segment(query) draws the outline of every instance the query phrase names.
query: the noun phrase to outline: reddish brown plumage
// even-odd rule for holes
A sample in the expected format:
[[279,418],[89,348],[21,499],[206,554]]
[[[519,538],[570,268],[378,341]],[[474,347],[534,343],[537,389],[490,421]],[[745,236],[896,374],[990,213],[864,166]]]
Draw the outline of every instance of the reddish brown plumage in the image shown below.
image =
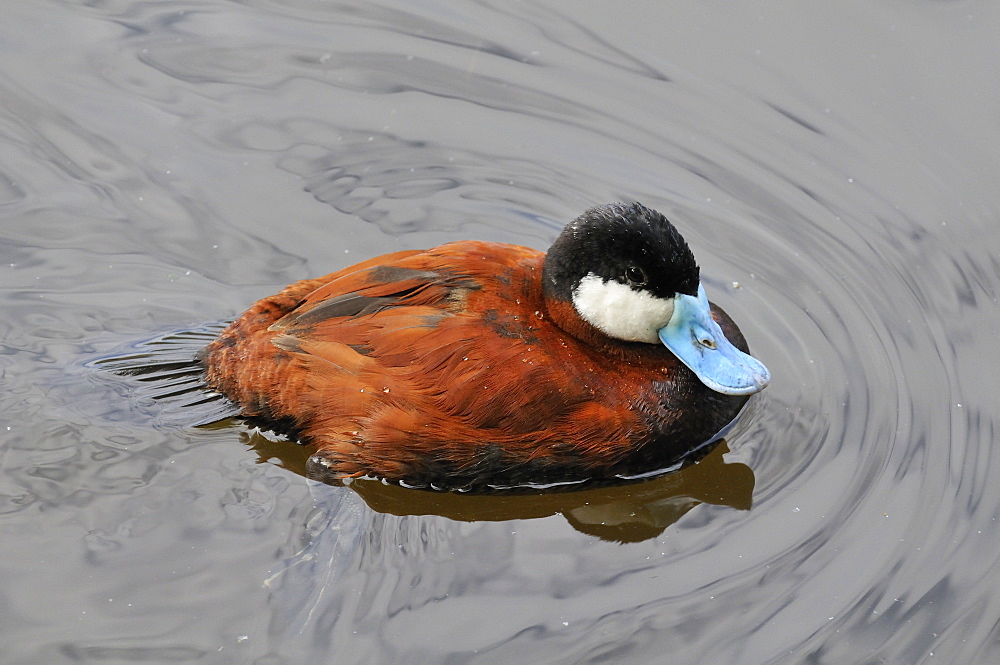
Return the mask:
[[[208,385],[241,406],[244,414],[315,446],[319,470],[332,476],[372,475],[410,483],[462,487],[570,480],[651,470],[671,464],[734,418],[746,399],[712,393],[663,346],[611,340],[578,317],[570,302],[544,299],[541,278],[544,254],[524,247],[480,242],[457,242],[422,252],[402,252],[373,259],[321,278],[299,282],[255,304],[206,348],[202,356]],[[746,349],[738,329],[720,310],[713,312],[731,341]]]

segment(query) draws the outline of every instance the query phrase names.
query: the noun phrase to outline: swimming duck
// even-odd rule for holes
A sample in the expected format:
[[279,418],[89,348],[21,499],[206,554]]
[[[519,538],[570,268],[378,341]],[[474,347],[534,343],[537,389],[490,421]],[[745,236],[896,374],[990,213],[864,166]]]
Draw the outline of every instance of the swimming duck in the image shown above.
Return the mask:
[[566,226],[547,253],[521,246],[477,241],[452,242],[426,251],[404,251],[377,257],[319,278],[301,281],[257,302],[198,354],[207,385],[239,406],[244,417],[314,447],[309,473],[324,479],[370,476],[411,486],[472,489],[610,478],[647,472],[675,464],[733,420],[749,396],[768,385],[769,371],[751,355],[735,322],[707,300],[695,258],[676,227],[661,214],[642,205],[619,203],[592,208]]

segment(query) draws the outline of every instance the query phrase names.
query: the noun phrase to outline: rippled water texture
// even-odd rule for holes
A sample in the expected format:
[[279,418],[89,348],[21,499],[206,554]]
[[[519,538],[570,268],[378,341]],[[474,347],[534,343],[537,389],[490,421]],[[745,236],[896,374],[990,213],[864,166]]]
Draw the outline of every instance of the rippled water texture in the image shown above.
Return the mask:
[[[0,663],[901,663],[1000,662],[997,416],[1000,128],[1000,14],[993,2],[687,3],[526,2],[112,1],[5,3],[0,38],[0,530]],[[191,430],[86,366],[87,361],[156,335],[225,319],[292,280],[324,273],[378,253],[470,237],[546,247],[562,224],[593,203],[637,199],[673,217],[695,250],[711,297],[735,318],[775,380],[721,447],[697,466],[647,484],[570,494],[497,498],[426,494],[362,482],[346,488],[310,485],[299,473],[302,451],[231,424]]]

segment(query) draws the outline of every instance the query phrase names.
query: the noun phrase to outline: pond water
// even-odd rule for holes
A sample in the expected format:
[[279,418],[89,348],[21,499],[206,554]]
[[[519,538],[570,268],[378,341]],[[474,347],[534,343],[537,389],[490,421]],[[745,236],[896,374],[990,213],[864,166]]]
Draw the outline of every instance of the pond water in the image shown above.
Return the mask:
[[[677,3],[539,2],[104,1],[44,2],[4,3],[0,43],[0,377],[0,663],[93,663],[983,663],[1000,661],[1000,459],[991,451],[1000,408],[996,391],[1000,238],[1000,8],[993,2]],[[693,246],[711,297],[736,319],[774,380],[714,453],[695,466],[648,483],[559,495],[476,497],[426,493],[361,482],[344,489],[311,484],[301,476],[302,452],[233,423],[194,430],[94,372],[87,362],[141,340],[226,319],[293,280],[328,272],[376,254],[468,237],[546,247],[564,223],[592,204],[636,199],[669,214]]]

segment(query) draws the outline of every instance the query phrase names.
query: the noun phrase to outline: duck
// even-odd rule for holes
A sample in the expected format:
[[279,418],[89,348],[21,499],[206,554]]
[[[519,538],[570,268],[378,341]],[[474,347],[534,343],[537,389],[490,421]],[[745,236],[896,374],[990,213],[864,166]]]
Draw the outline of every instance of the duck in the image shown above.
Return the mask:
[[318,278],[301,280],[255,303],[196,355],[208,389],[234,403],[243,419],[310,446],[309,476],[329,482],[368,477],[409,487],[462,490],[549,485],[636,476],[671,467],[711,440],[737,416],[751,395],[765,389],[771,377],[766,367],[751,355],[741,330],[722,309],[708,301],[694,255],[676,227],[662,214],[638,203],[615,203],[591,208],[565,226],[547,252],[517,245],[482,241],[455,241],[427,250],[401,251],[375,257]]

